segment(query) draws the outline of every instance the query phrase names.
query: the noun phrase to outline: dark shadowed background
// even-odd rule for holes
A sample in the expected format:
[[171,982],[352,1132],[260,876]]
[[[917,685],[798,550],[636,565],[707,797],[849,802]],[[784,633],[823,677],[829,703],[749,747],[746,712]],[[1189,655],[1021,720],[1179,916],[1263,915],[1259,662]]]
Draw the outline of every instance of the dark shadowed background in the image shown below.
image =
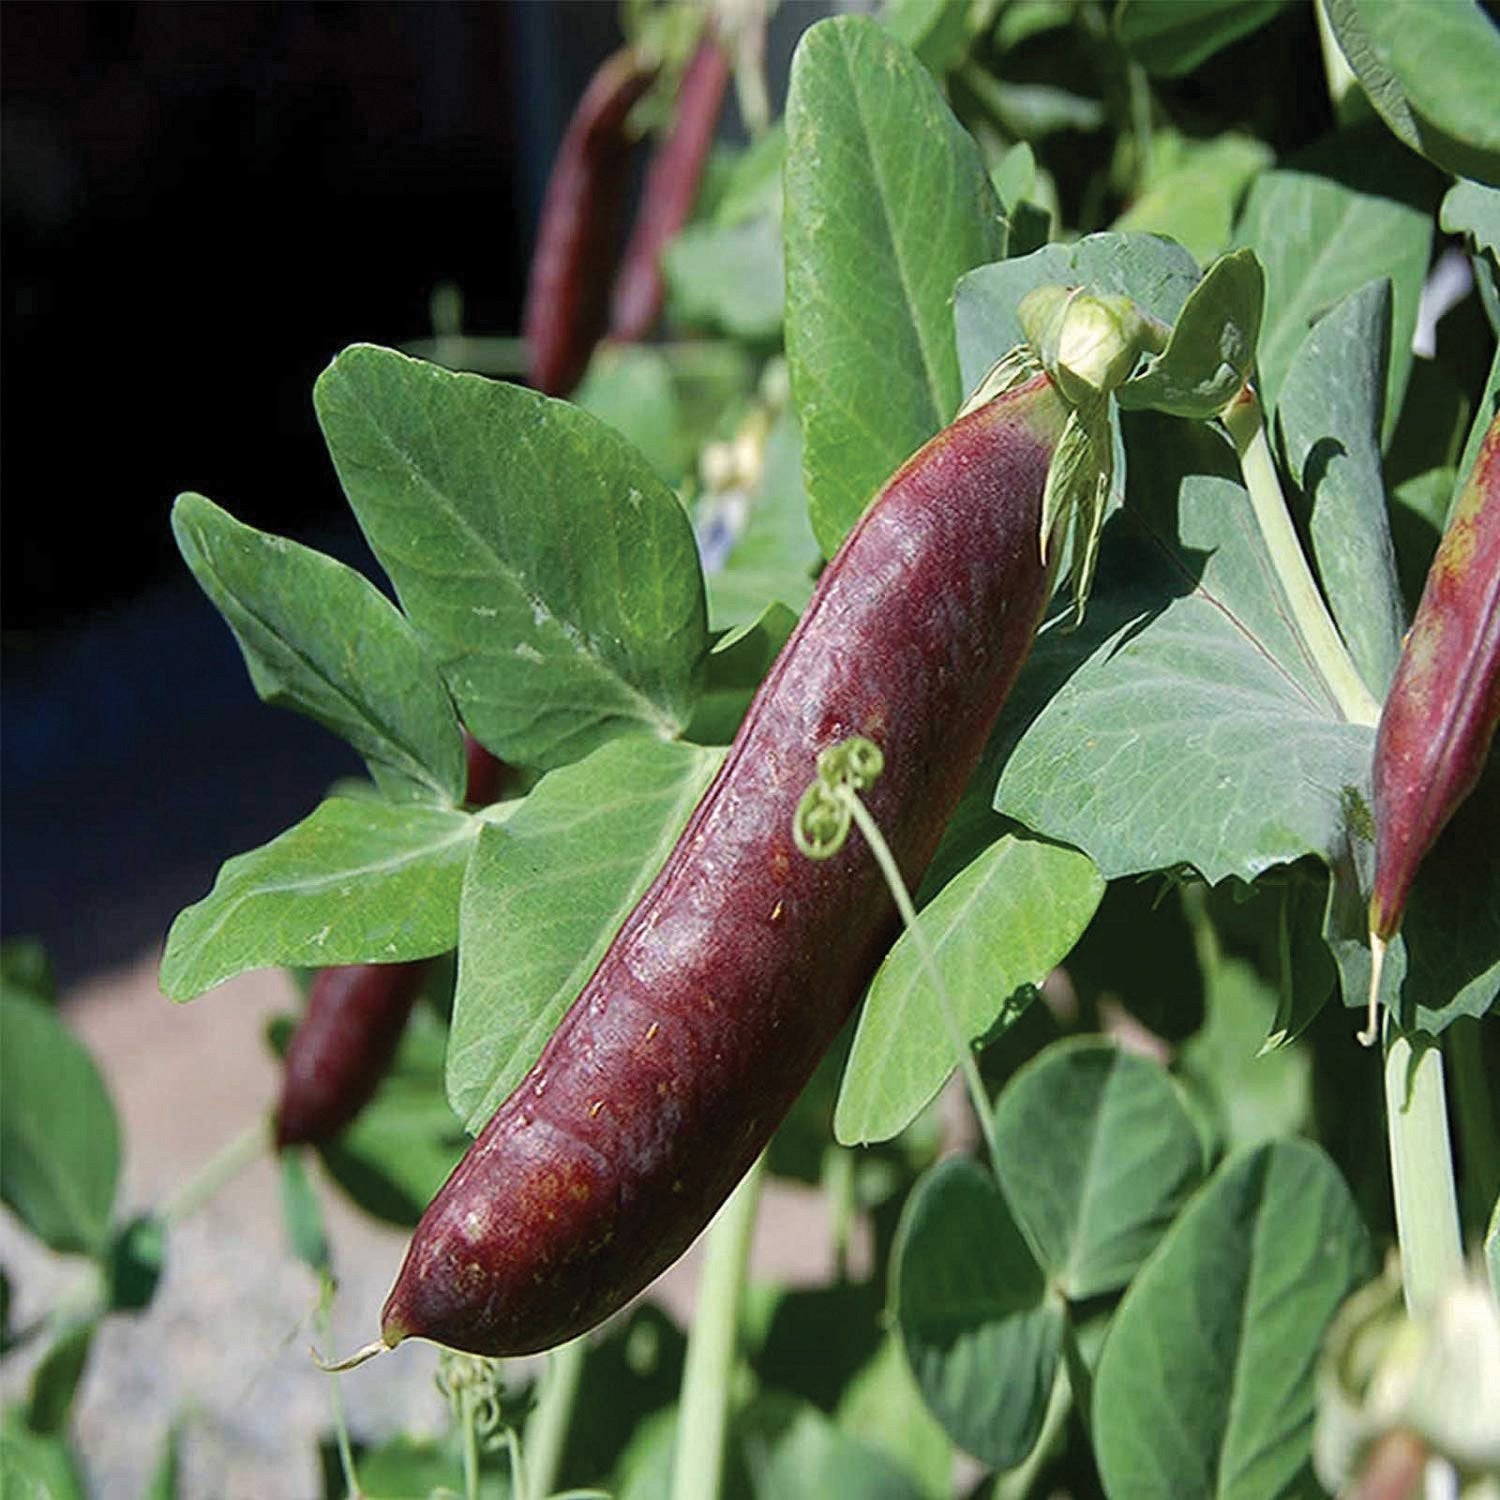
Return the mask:
[[258,705],[230,636],[177,558],[167,518],[175,494],[196,488],[255,526],[289,534],[364,566],[367,559],[317,432],[310,396],[314,377],[342,346],[360,339],[395,345],[430,333],[429,297],[445,281],[461,289],[466,328],[490,334],[516,330],[536,205],[569,108],[594,65],[618,40],[618,8],[604,0],[537,3],[40,3],[0,8],[3,314],[3,540],[3,701],[0,712],[4,935],[43,937],[64,982],[136,954],[161,937],[175,910],[205,892],[221,859],[276,834],[308,811],[331,778],[357,766],[352,754],[314,724]]

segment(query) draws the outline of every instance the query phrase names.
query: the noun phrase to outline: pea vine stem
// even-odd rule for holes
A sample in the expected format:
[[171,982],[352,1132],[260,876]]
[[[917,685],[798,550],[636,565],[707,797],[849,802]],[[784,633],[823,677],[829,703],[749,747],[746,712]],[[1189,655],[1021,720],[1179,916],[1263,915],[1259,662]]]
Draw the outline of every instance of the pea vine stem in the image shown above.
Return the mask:
[[272,1139],[270,1117],[261,1117],[242,1132],[231,1139],[163,1202],[156,1216],[168,1228],[187,1219],[216,1195],[219,1191],[269,1149]]
[[1344,719],[1352,723],[1373,726],[1379,721],[1380,706],[1360,675],[1332,619],[1313,576],[1289,512],[1272,457],[1261,404],[1249,383],[1224,410],[1220,417],[1236,447],[1256,522],[1289,606],[1296,629]]
[[1388,1017],[1384,1073],[1388,1136],[1405,1302],[1414,1315],[1430,1310],[1440,1294],[1463,1274],[1463,1255],[1446,1104],[1442,1050],[1430,1036],[1402,1031]]
[[585,1338],[579,1337],[558,1347],[550,1354],[537,1405],[526,1426],[524,1446],[527,1478],[527,1494],[530,1500],[541,1500],[555,1489],[567,1434],[580,1384],[587,1345]]
[[677,1429],[671,1493],[672,1500],[711,1500],[719,1494],[736,1348],[740,1305],[763,1171],[763,1158],[758,1158],[714,1220],[708,1232],[697,1304],[687,1349]]
[[937,959],[926,932],[919,921],[915,906],[895,859],[873,818],[852,789],[842,790],[855,823],[871,850],[895,900],[904,924],[916,947],[923,966],[935,990],[946,1029],[984,1139],[993,1170],[998,1172],[1000,1156],[994,1132],[992,1113],[972,1050],[966,1043],[959,1028],[956,1011],[942,978]]

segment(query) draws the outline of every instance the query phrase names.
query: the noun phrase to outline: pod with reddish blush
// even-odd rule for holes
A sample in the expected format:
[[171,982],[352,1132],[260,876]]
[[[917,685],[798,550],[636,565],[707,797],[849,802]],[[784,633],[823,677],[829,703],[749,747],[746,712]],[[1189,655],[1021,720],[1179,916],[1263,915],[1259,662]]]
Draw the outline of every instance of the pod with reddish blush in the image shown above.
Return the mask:
[[1034,638],[1053,580],[1039,540],[1049,467],[1069,412],[1047,376],[1038,376],[967,413],[925,446],[888,482],[824,573],[806,612],[758,693],[727,757],[660,873],[619,932],[529,1074],[494,1115],[422,1217],[383,1313],[381,1348],[415,1336],[489,1356],[548,1349],[599,1323],[665,1269],[701,1231],[769,1139],[840,1028],[896,933],[896,910],[873,856],[857,836],[825,863],[801,857],[792,822],[822,750],[857,734],[879,746],[887,769],[866,799],[910,885],[917,885]]
[[1376,852],[1369,918],[1375,962],[1369,1027],[1362,1039],[1373,1041],[1380,957],[1399,927],[1419,865],[1453,815],[1480,780],[1500,717],[1500,418],[1491,424],[1433,561],[1378,724],[1373,777]]
[[662,263],[666,247],[687,221],[693,207],[721,113],[731,69],[728,53],[710,32],[701,42],[689,63],[678,92],[672,128],[651,158],[637,214],[612,293],[608,336],[620,342],[637,342],[649,336],[660,314],[664,296]]
[[655,79],[657,67],[628,46],[609,57],[598,69],[574,111],[552,166],[542,205],[522,319],[528,354],[528,379],[533,387],[551,396],[566,396],[577,384],[609,322],[610,293],[621,243],[632,143],[625,129],[629,113]]

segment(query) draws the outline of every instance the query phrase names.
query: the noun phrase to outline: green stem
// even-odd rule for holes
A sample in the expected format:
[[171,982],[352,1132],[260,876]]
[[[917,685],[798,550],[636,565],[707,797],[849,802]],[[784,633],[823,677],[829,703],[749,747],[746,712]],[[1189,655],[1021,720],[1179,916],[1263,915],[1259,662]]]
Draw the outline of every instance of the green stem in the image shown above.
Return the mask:
[[[474,1391],[471,1385],[465,1384],[462,1388],[460,1399],[460,1425],[462,1441],[465,1488],[465,1500],[479,1500],[479,1450]],[[520,1500],[524,1500],[524,1481],[518,1477],[513,1487]],[[519,1477],[521,1470],[512,1453],[513,1473]]]
[[712,1500],[719,1494],[740,1303],[764,1165],[759,1157],[714,1220],[709,1230],[695,1313],[687,1349],[679,1411],[671,1493],[673,1500]]
[[524,1449],[527,1461],[527,1493],[538,1500],[553,1493],[581,1378],[587,1346],[585,1338],[579,1337],[554,1349],[550,1354],[537,1405],[526,1425]]
[[836,1278],[840,1283],[848,1281],[849,1245],[856,1209],[854,1151],[831,1143],[825,1153],[822,1173],[825,1200],[829,1203]]
[[1295,627],[1318,672],[1347,722],[1372,726],[1378,722],[1381,708],[1363,681],[1331,617],[1309,567],[1285,501],[1268,442],[1261,405],[1248,383],[1220,416],[1236,446],[1256,521],[1292,614]]
[[[330,1402],[333,1412],[335,1440],[346,1491],[350,1500],[359,1500],[363,1493],[359,1481],[348,1430],[339,1377],[334,1373],[330,1382]],[[317,1320],[325,1346],[331,1334],[331,1307],[335,1289],[331,1275],[325,1270],[321,1275]]]
[[893,855],[873,819],[856,794],[846,789],[844,794],[855,822],[875,857],[938,998],[939,1007],[991,1160],[992,1168],[998,1174],[1000,1155],[993,1127],[992,1112],[972,1050],[965,1042],[958,1024],[956,1010],[944,983],[935,955]]
[[[511,1500],[541,1500],[545,1492],[535,1492],[531,1489],[524,1460],[520,1435],[512,1425],[504,1429],[512,1479]],[[472,1473],[472,1489],[466,1500],[479,1500],[479,1478],[477,1439],[472,1421],[467,1427],[465,1452],[466,1480]],[[472,1471],[469,1466],[471,1446],[473,1451]]]
[[1500,1190],[1500,1137],[1482,1054],[1483,1040],[1479,1021],[1472,1017],[1459,1017],[1443,1035],[1444,1048],[1452,1070],[1455,1107],[1463,1164],[1463,1192],[1466,1223],[1481,1236]]
[[174,1225],[191,1216],[271,1146],[270,1117],[261,1117],[239,1135],[233,1138],[164,1201],[156,1216],[166,1226]]
[[1405,1301],[1413,1316],[1429,1311],[1440,1294],[1463,1274],[1463,1258],[1446,1107],[1441,1049],[1430,1037],[1402,1033],[1388,1017],[1384,1074],[1389,1145]]

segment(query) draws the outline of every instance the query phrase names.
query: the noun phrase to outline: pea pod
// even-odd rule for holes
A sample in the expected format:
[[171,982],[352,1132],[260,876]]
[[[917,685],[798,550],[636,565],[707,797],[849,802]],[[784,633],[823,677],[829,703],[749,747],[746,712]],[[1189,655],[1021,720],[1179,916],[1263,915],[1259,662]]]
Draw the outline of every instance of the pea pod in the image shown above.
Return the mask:
[[416,1335],[479,1354],[518,1354],[552,1347],[601,1321],[665,1269],[699,1233],[761,1151],[827,1049],[896,933],[896,911],[874,856],[858,836],[824,863],[802,858],[794,841],[794,815],[823,750],[856,734],[878,745],[886,769],[866,798],[910,886],[918,883],[1035,636],[1055,570],[1038,543],[1050,463],[1069,413],[1048,376],[1037,375],[963,416],[919,451],[888,482],[824,573],[806,612],[758,693],[724,763],[671,854],[521,1085],[499,1108],[423,1216],[384,1310],[380,1349]]
[[631,144],[625,128],[629,112],[653,82],[658,69],[630,47],[612,54],[598,69],[571,117],[550,174],[542,206],[522,320],[528,351],[528,378],[534,387],[551,396],[566,396],[578,383],[608,323],[610,290],[622,231]]
[[730,58],[711,33],[700,43],[682,79],[672,130],[652,156],[635,222],[613,292],[609,329],[610,337],[621,342],[638,342],[649,335],[659,316],[664,296],[662,260],[667,245],[688,220],[711,147],[730,75]]
[[1379,721],[1374,767],[1375,866],[1368,917],[1377,962],[1366,1041],[1374,1041],[1378,960],[1399,927],[1418,868],[1447,823],[1480,779],[1500,717],[1500,418],[1491,424],[1432,564]]

